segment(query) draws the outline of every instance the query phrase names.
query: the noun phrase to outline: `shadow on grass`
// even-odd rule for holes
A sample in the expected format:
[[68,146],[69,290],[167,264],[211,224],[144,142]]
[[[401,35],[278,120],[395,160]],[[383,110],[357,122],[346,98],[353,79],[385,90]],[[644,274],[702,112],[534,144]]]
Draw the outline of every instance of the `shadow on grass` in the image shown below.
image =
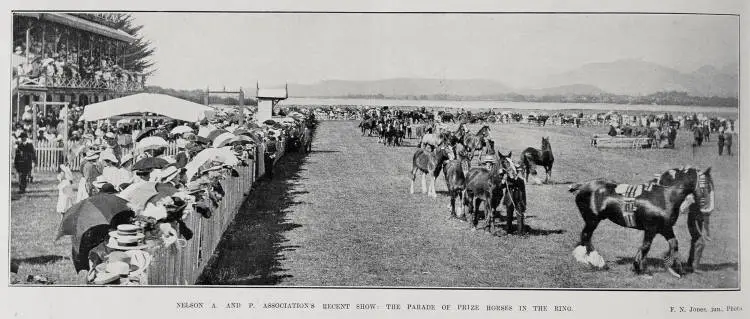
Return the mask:
[[313,150],[310,152],[311,154],[316,153],[339,153],[342,151],[332,150]]
[[43,256],[38,256],[23,258],[11,258],[11,265],[29,264],[38,265],[53,263],[61,260],[70,259],[67,257],[56,255],[41,255]]
[[[705,271],[719,271],[728,269],[736,271],[738,270],[738,263],[734,262],[727,263],[709,264],[702,263],[699,265],[698,270]],[[650,257],[645,259],[645,263],[647,267],[664,267],[664,263],[663,259]],[[632,265],[634,261],[634,257],[624,257],[620,256],[613,262],[619,265]],[[683,266],[687,266],[687,263],[683,259]]]
[[292,190],[300,181],[300,167],[306,162],[306,154],[293,152],[285,155],[274,168],[274,178],[259,180],[224,234],[211,261],[198,279],[197,284],[208,285],[274,285],[292,276],[283,272],[287,271],[282,266],[284,252],[296,250],[299,246],[289,245],[283,233],[302,226],[290,221],[286,216],[292,207],[303,203],[294,200],[296,196],[309,193],[303,190]]

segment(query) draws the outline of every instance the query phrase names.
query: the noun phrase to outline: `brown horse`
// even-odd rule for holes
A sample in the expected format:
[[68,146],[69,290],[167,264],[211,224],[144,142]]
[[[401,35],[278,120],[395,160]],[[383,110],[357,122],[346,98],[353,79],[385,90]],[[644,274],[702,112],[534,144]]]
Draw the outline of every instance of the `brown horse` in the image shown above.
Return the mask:
[[[464,169],[463,169],[465,158],[458,157],[455,159],[446,161],[443,167],[443,173],[451,200],[451,213],[450,217],[463,217],[464,213],[464,208],[463,210],[465,183],[466,183]],[[460,213],[456,215],[456,198],[460,196]]]
[[467,214],[472,225],[472,229],[475,230],[479,221],[478,212],[480,207],[480,203],[483,204],[483,210],[486,222],[489,229],[490,233],[494,233],[495,208],[500,204],[506,190],[507,173],[504,169],[503,162],[498,159],[488,167],[477,167],[471,168],[466,176],[466,184],[464,194],[464,198],[465,202],[469,207]]
[[[446,160],[451,160],[453,153],[449,146],[444,146],[433,151],[429,151],[421,148],[418,149],[413,156],[413,166],[411,172],[410,194],[414,194],[414,182],[417,172],[420,172],[422,176],[422,192],[434,198],[438,196],[435,191],[435,182]],[[425,177],[429,173],[431,183],[429,189],[426,188]]]
[[577,260],[600,268],[606,266],[603,258],[594,250],[591,240],[593,233],[600,221],[607,219],[621,226],[645,231],[643,241],[635,256],[633,264],[635,273],[642,273],[645,269],[644,257],[648,254],[655,235],[660,233],[669,243],[669,250],[665,258],[665,265],[670,274],[678,278],[682,272],[682,264],[677,253],[678,244],[673,229],[679,215],[681,205],[690,194],[699,202],[701,212],[711,212],[714,207],[713,183],[710,168],[704,171],[693,168],[687,168],[676,172],[671,182],[653,183],[638,185],[618,185],[614,180],[598,179],[572,185],[569,192],[577,192],[575,202],[585,223],[579,242],[573,254]]
[[524,150],[521,155],[521,161],[525,175],[525,179],[528,183],[528,176],[533,171],[536,175],[536,165],[541,165],[545,168],[546,176],[544,181],[546,184],[551,177],[552,169],[554,161],[554,157],[551,146],[549,142],[549,137],[542,137],[542,146],[541,151],[532,147],[529,147]]

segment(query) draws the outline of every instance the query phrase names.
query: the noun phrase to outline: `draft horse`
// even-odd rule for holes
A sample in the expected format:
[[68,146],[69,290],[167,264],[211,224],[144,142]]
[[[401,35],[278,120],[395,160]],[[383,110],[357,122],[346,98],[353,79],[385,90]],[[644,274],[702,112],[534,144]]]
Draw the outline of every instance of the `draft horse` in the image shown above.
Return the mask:
[[529,173],[536,172],[536,165],[544,166],[546,174],[545,181],[546,184],[551,177],[554,158],[551,145],[549,141],[549,137],[542,137],[541,150],[531,147],[526,148],[521,155],[521,161],[523,169],[525,173],[525,180],[528,182]]
[[483,208],[486,224],[489,229],[490,233],[494,233],[496,215],[496,208],[501,204],[506,207],[507,217],[507,232],[511,233],[514,212],[519,212],[519,232],[524,233],[524,213],[526,209],[526,203],[525,184],[518,174],[518,166],[511,159],[512,152],[505,156],[498,152],[495,162],[489,167],[479,167],[471,168],[466,176],[466,183],[464,195],[465,204],[469,207],[466,214],[470,216],[472,229],[476,229],[478,222],[478,211],[480,207],[480,203],[484,204]]
[[675,173],[670,183],[650,183],[635,186],[640,191],[632,192],[634,186],[628,184],[624,188],[630,193],[627,197],[617,192],[624,187],[611,180],[598,179],[571,185],[569,192],[577,192],[575,202],[585,223],[577,246],[573,252],[574,257],[580,262],[601,268],[605,266],[604,260],[596,251],[591,243],[592,235],[601,220],[608,219],[618,225],[644,231],[643,241],[635,256],[633,264],[634,271],[639,274],[645,271],[645,257],[648,253],[655,235],[660,234],[668,241],[669,249],[664,259],[666,268],[670,274],[679,278],[683,272],[682,263],[677,253],[678,245],[673,228],[679,216],[681,206],[688,196],[692,195],[703,213],[711,212],[714,208],[714,190],[710,167],[704,171],[694,168],[686,168]]
[[[417,172],[420,172],[422,177],[422,192],[434,198],[438,196],[435,191],[435,182],[445,162],[452,159],[453,151],[448,147],[443,146],[431,151],[420,148],[414,153],[413,157],[411,175],[410,194],[414,194],[414,182]],[[425,178],[429,173],[430,179],[430,185],[429,189],[426,187]]]

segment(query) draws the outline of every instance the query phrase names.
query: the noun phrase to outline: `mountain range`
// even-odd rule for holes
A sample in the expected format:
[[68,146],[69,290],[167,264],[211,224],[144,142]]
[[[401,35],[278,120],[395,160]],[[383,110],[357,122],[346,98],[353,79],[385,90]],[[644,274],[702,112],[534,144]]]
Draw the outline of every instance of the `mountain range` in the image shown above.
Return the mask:
[[636,59],[627,59],[603,63],[590,63],[566,72],[551,75],[542,80],[533,88],[514,88],[500,81],[483,79],[455,80],[404,78],[368,81],[326,80],[313,84],[289,84],[289,97],[326,97],[371,96],[397,97],[414,96],[432,96],[439,95],[469,97],[494,96],[512,93],[541,96],[564,95],[595,95],[608,93],[612,94],[637,96],[667,91],[685,92],[692,96],[708,97],[713,96],[737,98],[738,92],[739,67],[736,63],[720,67],[707,65],[688,73],[654,63]]

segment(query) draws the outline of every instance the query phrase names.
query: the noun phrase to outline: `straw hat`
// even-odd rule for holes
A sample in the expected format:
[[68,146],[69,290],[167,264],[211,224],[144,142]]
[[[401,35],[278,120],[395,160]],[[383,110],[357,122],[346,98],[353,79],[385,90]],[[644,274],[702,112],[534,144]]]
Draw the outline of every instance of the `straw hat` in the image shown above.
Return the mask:
[[103,151],[99,156],[102,161],[109,161],[116,164],[120,162],[119,161],[110,149],[106,149],[108,150]]
[[110,139],[114,139],[116,138],[115,134],[114,134],[111,132],[107,132],[105,135],[106,138]]
[[143,249],[147,247],[143,240],[145,236],[140,231],[141,228],[135,225],[129,224],[121,224],[123,225],[118,225],[117,230],[109,232],[110,238],[106,246],[116,250],[124,250]]
[[98,159],[100,155],[100,153],[99,151],[89,150],[86,154],[84,158],[85,160],[90,161],[94,161]]

